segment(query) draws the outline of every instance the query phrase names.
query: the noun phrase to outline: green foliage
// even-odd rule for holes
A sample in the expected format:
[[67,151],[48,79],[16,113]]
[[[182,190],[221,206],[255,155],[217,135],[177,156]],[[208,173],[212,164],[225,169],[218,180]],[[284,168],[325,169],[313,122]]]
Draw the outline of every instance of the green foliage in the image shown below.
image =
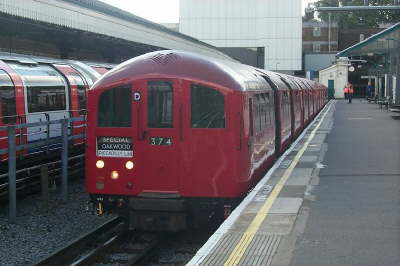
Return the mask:
[[[332,19],[339,22],[339,27],[343,28],[362,27],[368,26],[369,27],[377,27],[379,23],[393,23],[400,22],[400,10],[381,10],[379,11],[365,11],[343,12],[332,12]],[[315,7],[326,7],[349,6],[364,6],[364,0],[320,0],[315,3]],[[372,6],[393,5],[393,0],[369,0],[369,5]],[[319,18],[324,21],[328,21],[328,12],[324,12],[319,14]]]

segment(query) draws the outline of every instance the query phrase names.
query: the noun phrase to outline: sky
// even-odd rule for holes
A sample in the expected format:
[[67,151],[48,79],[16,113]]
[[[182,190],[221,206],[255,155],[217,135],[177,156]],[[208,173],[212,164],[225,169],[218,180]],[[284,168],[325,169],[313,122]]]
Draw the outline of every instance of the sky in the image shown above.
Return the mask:
[[[101,0],[101,1],[119,8],[151,21],[158,23],[175,23],[179,22],[179,0]],[[291,0],[294,1],[303,1],[303,11],[307,4],[316,0]],[[271,0],[274,1],[280,1],[278,0]]]

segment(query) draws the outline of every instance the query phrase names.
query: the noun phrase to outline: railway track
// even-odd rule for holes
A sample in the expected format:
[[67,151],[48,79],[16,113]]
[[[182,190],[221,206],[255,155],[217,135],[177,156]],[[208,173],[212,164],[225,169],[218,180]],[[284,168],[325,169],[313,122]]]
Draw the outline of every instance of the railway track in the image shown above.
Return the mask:
[[145,263],[145,262],[162,242],[164,238],[163,234],[136,232],[127,230],[125,225],[120,217],[116,217],[76,240],[71,242],[70,244],[54,253],[49,257],[37,264],[41,266],[54,265],[91,265],[95,264],[106,265],[140,265]]

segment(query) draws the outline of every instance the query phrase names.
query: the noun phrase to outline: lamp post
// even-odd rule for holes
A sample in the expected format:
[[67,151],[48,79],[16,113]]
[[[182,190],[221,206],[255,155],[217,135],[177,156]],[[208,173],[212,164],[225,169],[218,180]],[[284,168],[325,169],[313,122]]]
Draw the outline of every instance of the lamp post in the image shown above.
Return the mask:
[[277,62],[276,65],[275,71],[276,70],[277,71],[278,70],[278,66],[280,63],[281,62]]

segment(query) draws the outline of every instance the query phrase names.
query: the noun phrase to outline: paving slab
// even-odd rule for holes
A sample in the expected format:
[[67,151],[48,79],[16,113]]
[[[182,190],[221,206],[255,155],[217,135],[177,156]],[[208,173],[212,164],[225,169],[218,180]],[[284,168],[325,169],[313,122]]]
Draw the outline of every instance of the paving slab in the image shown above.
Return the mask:
[[270,214],[297,214],[302,203],[303,199],[304,198],[288,198],[278,197],[273,204],[270,210],[269,211]]

